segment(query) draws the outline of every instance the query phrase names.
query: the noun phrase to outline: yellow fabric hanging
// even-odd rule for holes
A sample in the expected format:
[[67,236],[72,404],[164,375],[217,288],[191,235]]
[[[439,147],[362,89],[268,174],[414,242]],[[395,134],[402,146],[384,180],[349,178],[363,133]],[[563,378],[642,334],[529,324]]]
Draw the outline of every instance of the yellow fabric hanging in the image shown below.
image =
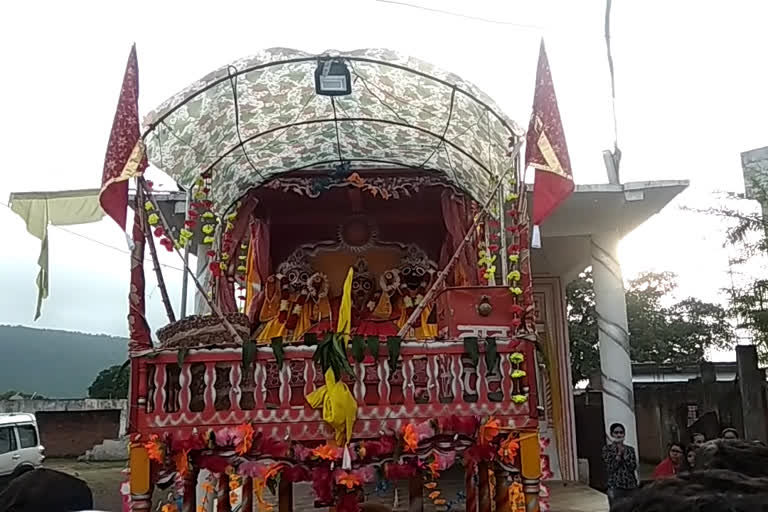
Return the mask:
[[336,442],[340,446],[346,445],[351,439],[357,412],[357,402],[345,383],[336,381],[333,369],[329,368],[325,374],[325,385],[310,393],[306,398],[311,407],[315,409],[322,407],[323,411],[323,420],[334,429]]
[[345,349],[348,344],[351,330],[351,308],[352,304],[351,293],[353,277],[354,273],[353,268],[350,267],[344,283],[341,302],[339,310],[339,315],[337,327],[337,333],[345,335],[343,337],[345,345]]
[[[307,395],[306,399],[312,408],[316,409],[322,406],[323,410],[323,419],[334,429],[336,442],[340,446],[348,444],[351,439],[357,415],[357,403],[345,382],[337,382],[333,369],[329,368],[325,373],[325,385]],[[351,293],[354,270],[350,267],[343,288],[343,293],[339,313],[337,331],[343,338],[346,350],[351,330]],[[335,339],[330,341],[335,344]]]

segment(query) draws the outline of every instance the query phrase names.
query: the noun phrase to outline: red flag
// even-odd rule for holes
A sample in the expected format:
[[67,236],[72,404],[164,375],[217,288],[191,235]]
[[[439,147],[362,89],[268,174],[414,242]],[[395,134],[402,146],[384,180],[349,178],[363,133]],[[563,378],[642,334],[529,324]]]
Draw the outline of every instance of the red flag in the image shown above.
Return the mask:
[[103,210],[125,231],[128,200],[128,179],[141,175],[148,165],[141,136],[138,109],[138,68],[135,44],[131,50],[126,67],[121,91],[112,127],[104,164],[101,190],[99,198]]
[[570,161],[545,48],[542,40],[540,49],[532,114],[526,140],[526,165],[536,168],[533,195],[533,205],[532,224],[537,227],[574,191],[574,185]]

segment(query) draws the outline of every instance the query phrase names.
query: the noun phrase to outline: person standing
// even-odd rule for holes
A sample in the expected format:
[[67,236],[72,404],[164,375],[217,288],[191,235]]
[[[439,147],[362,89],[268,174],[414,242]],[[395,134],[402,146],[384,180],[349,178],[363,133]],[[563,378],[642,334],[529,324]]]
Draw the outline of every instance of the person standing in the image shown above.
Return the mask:
[[686,462],[685,467],[686,471],[690,472],[695,470],[696,464],[695,465],[696,457],[696,452],[699,446],[692,444],[687,447],[686,454]]
[[621,423],[615,423],[610,426],[610,434],[611,442],[604,447],[602,453],[602,459],[607,473],[607,493],[610,507],[617,501],[630,495],[638,486],[636,477],[637,461],[635,449],[624,444],[626,429]]
[[685,452],[681,444],[676,442],[670,444],[668,451],[668,456],[657,465],[653,473],[653,479],[655,480],[672,477],[678,474],[681,467]]
[[730,440],[735,440],[739,439],[738,431],[734,428],[729,428],[731,427],[724,429],[721,434],[721,439],[732,441]]
[[692,444],[697,447],[701,446],[706,443],[706,437],[704,434],[700,433],[696,432],[698,433],[693,433],[692,438]]

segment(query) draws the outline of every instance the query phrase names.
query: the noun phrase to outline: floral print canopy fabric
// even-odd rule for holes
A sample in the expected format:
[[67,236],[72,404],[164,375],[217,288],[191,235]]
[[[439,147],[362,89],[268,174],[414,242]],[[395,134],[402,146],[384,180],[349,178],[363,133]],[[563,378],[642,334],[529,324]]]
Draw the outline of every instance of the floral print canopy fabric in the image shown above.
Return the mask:
[[351,74],[352,94],[333,98],[316,94],[314,76],[319,56],[295,50],[274,48],[224,66],[173,96],[144,118],[146,147],[151,163],[165,171],[183,186],[191,186],[199,175],[211,172],[213,201],[225,209],[247,191],[283,173],[304,169],[332,168],[345,161],[363,175],[365,169],[393,167],[435,171],[480,202],[486,199],[492,188],[492,178],[512,164],[507,155],[510,136],[524,133],[514,122],[507,118],[485,94],[459,77],[423,62],[382,49],[322,53],[343,59]]

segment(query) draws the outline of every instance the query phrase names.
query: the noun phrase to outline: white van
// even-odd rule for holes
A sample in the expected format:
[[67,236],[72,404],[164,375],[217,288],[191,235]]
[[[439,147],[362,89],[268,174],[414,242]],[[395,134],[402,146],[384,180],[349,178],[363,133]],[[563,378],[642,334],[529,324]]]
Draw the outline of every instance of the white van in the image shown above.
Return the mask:
[[0,414],[0,479],[12,478],[32,469],[41,467],[44,460],[44,448],[40,443],[39,435],[36,420],[34,414],[18,413]]

